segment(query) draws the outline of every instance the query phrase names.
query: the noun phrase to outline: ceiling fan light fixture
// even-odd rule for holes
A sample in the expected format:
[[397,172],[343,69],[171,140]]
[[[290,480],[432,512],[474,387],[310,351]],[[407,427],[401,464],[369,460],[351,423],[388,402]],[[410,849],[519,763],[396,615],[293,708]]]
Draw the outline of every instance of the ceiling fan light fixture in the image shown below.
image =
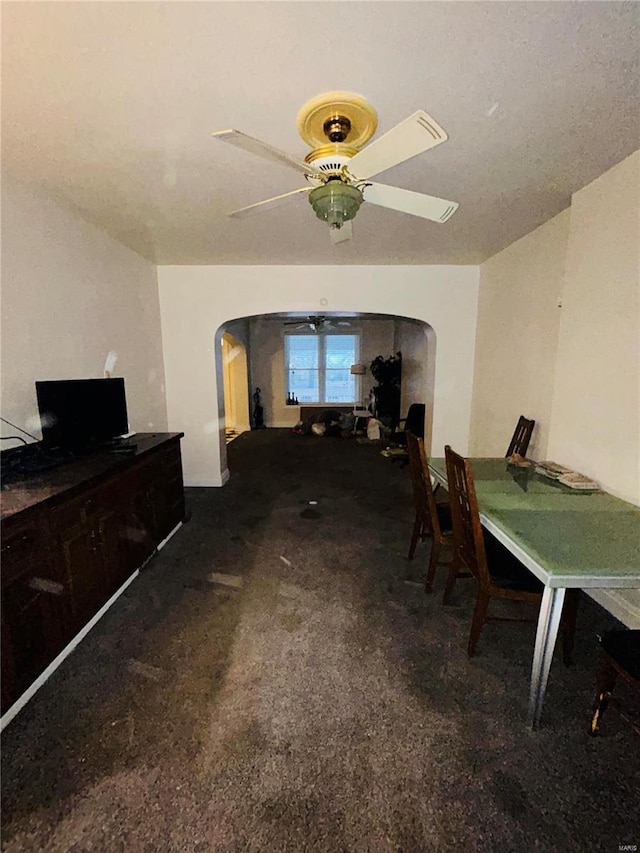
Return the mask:
[[317,217],[326,222],[330,228],[340,229],[345,222],[353,219],[356,215],[363,200],[363,193],[355,187],[338,179],[331,179],[324,184],[311,191],[309,195],[309,201]]
[[234,129],[215,132],[212,136],[265,159],[281,163],[303,173],[310,187],[306,186],[231,212],[230,216],[238,218],[275,207],[306,193],[317,217],[328,224],[331,245],[336,245],[351,240],[353,222],[362,202],[439,223],[447,222],[459,206],[455,202],[406,189],[370,182],[371,178],[448,140],[447,133],[429,114],[419,109],[368,145],[377,128],[377,112],[363,96],[351,92],[331,91],[317,96],[306,103],[298,113],[297,124],[300,136],[311,148],[302,161],[267,143]]

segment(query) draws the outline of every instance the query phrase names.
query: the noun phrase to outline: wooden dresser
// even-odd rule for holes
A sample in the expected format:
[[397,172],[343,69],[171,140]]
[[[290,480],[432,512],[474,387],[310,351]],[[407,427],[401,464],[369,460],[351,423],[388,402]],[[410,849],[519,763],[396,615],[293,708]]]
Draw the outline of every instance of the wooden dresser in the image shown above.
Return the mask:
[[30,475],[5,487],[1,493],[2,679],[2,712],[9,708],[156,549],[185,516],[180,443],[182,433],[137,434],[130,439],[137,446],[131,455],[97,452],[77,458],[47,472]]

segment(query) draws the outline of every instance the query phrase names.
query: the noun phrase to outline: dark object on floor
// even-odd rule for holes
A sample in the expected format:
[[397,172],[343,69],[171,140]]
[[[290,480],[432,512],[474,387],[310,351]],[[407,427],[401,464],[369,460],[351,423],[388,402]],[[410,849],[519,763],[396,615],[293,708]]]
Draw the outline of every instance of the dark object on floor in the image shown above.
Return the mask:
[[[424,591],[430,594],[437,566],[441,564],[440,555],[442,548],[453,545],[450,507],[443,503],[437,505],[430,477],[423,439],[407,432],[407,445],[412,483],[415,513],[415,517],[409,551],[407,559],[413,559],[418,540],[431,539],[431,550]],[[471,576],[467,571],[466,576]]]
[[324,429],[323,437],[340,437],[342,432],[341,423],[344,414],[341,410],[328,408],[326,409],[317,409],[309,415],[296,426],[294,431],[298,434],[307,435],[314,435],[313,426],[319,424],[323,425]]
[[522,457],[526,457],[526,455],[535,423],[533,419],[527,419],[521,415],[519,419],[510,442],[505,457],[509,457],[514,454],[518,454]]
[[[460,456],[447,445],[445,451],[454,540],[454,558],[451,565],[443,602],[448,603],[456,579],[462,570],[468,569],[478,580],[478,592],[468,644],[468,655],[473,657],[484,623],[491,621],[530,622],[530,619],[487,616],[490,598],[499,598],[539,604],[542,598],[543,584],[499,542],[482,529],[470,460]],[[570,663],[579,590],[567,590],[563,615],[563,649],[565,665]]]
[[[326,411],[317,406],[305,405],[300,405],[300,421],[304,423],[311,417],[314,417],[323,411]],[[332,406],[330,411],[339,413],[341,415],[349,414],[353,412],[353,405],[348,406]]]
[[390,443],[403,446],[407,445],[406,434],[409,432],[421,439],[424,439],[425,413],[425,404],[421,403],[414,403],[409,406],[408,412],[406,418],[400,420],[398,427],[392,431],[389,439]]
[[316,520],[322,517],[322,513],[315,509],[307,507],[300,513],[300,517],[302,518]]
[[597,689],[593,709],[590,732],[594,736],[599,734],[602,716],[610,700],[618,707],[622,716],[630,722],[635,730],[640,734],[640,721],[631,720],[624,707],[611,696],[619,676],[638,691],[640,691],[640,629],[632,630],[608,631],[601,637],[601,650],[600,667],[597,679]]

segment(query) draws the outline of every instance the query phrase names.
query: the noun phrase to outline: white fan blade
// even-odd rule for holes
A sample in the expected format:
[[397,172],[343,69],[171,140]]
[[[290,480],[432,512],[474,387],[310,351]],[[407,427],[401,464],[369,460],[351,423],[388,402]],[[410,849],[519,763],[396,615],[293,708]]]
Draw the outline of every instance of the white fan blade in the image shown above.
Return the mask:
[[304,187],[248,206],[234,211],[229,214],[230,217],[241,218],[252,215],[284,204],[294,197],[303,193],[308,193],[313,187]]
[[364,200],[370,203],[441,223],[446,222],[458,208],[458,203],[396,187],[373,183],[363,189]]
[[419,110],[360,151],[349,162],[347,168],[351,175],[360,180],[365,180],[407,160],[447,140],[447,134],[426,112]]
[[236,130],[232,129],[213,133],[212,138],[234,145],[260,157],[287,165],[306,175],[326,181],[326,176],[321,171],[306,163],[297,159],[282,151],[262,141]]
[[330,235],[331,243],[335,245],[341,243],[351,240],[353,235],[352,227],[352,223],[350,220],[344,223],[340,229],[330,228]]

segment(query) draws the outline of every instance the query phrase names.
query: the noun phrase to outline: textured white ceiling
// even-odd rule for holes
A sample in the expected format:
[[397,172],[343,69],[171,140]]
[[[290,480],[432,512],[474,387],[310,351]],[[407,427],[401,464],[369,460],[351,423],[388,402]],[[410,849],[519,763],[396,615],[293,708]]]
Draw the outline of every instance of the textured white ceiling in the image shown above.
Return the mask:
[[[45,189],[139,253],[162,264],[321,264],[478,263],[569,206],[571,194],[632,152],[640,139],[639,5],[632,2],[269,2],[2,2],[2,123],[3,169]],[[458,201],[460,210],[444,225],[364,204],[354,223],[354,241],[331,246],[327,226],[316,219],[305,197],[247,220],[229,220],[229,211],[305,185],[296,172],[211,140],[211,131],[235,127],[303,158],[307,149],[295,130],[296,111],[312,96],[336,88],[366,95],[379,112],[379,134],[422,107],[447,130],[450,141],[381,175],[379,181]]]

